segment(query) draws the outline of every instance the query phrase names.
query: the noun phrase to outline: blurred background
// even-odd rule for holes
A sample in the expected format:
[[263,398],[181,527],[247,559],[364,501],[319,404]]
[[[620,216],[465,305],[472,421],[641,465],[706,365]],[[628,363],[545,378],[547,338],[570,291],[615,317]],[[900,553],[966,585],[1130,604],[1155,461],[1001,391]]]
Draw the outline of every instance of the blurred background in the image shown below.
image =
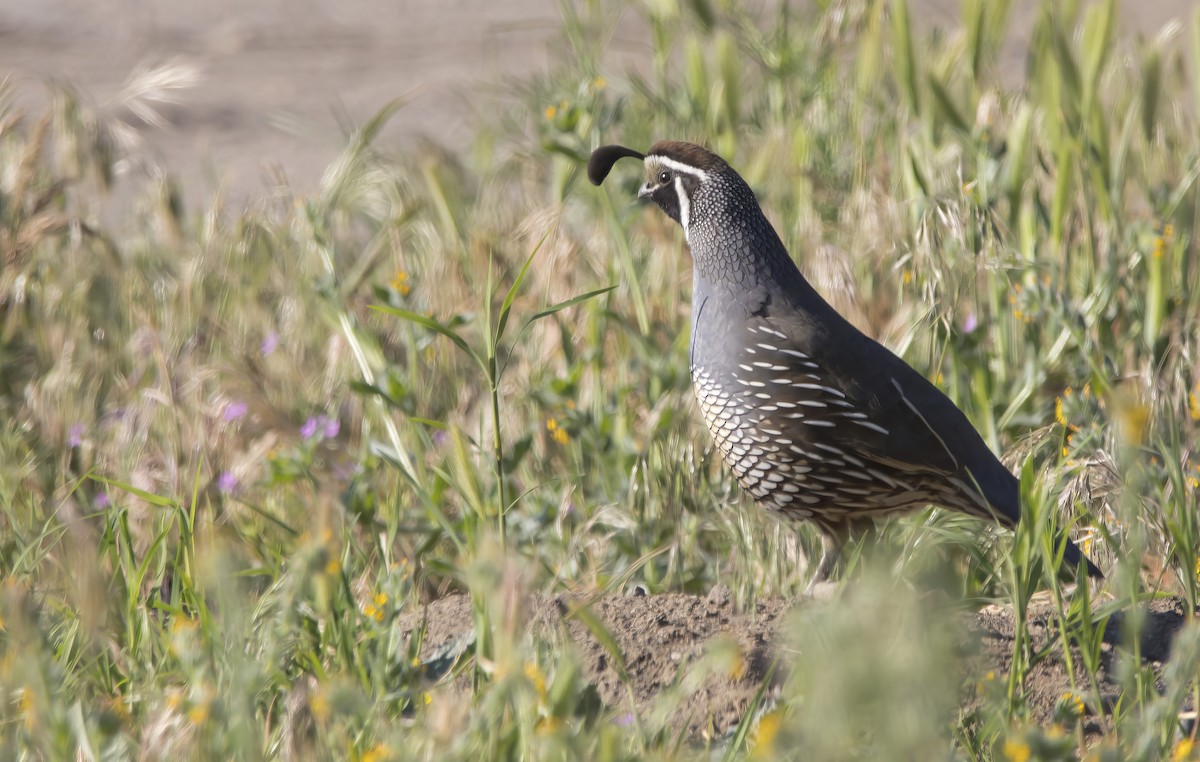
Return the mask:
[[[42,91],[39,83],[50,78],[71,83],[96,105],[118,113],[139,68],[171,65],[181,84],[174,103],[159,109],[166,123],[142,132],[152,155],[188,189],[190,203],[222,184],[243,200],[267,193],[279,170],[299,192],[311,187],[345,144],[345,134],[395,97],[412,98],[384,132],[384,147],[428,137],[449,148],[467,141],[471,127],[504,84],[546,69],[556,52],[567,52],[561,33],[562,12],[558,0],[256,0],[211,0],[201,3],[179,0],[0,0],[0,77],[10,77],[20,98],[34,102]],[[1194,6],[1194,0],[1122,1],[1118,3],[1123,32],[1152,34]],[[617,63],[644,69],[651,57],[652,43],[641,13],[628,12],[605,53]],[[1010,82],[1023,81],[1026,47],[1039,3],[1034,0],[1015,0],[1003,60],[1011,66]],[[960,0],[913,0],[912,15],[919,26],[952,28],[959,22]],[[770,19],[780,4],[775,0],[756,0],[742,4]],[[812,0],[791,0],[797,8],[819,4]]]

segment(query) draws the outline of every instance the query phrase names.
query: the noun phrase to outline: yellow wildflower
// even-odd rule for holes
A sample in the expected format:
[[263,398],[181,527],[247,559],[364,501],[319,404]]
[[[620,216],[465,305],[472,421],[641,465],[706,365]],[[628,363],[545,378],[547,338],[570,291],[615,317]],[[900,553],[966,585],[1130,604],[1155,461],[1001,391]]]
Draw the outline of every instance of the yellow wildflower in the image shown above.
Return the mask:
[[411,287],[409,283],[409,274],[399,269],[391,279],[390,284],[392,289],[403,296],[409,295],[411,291]]
[[1200,420],[1200,402],[1195,391],[1188,394],[1189,412],[1191,419],[1195,421]]
[[37,721],[35,698],[33,686],[29,685],[25,685],[22,690],[19,705],[26,729],[31,731],[36,727]]
[[208,720],[210,713],[210,704],[206,701],[202,701],[195,704],[188,712],[188,717],[192,724],[198,726],[203,724]]
[[547,429],[551,434],[551,438],[559,444],[567,444],[570,440],[570,435],[564,428],[560,426],[556,419],[552,417],[548,419],[546,425]]
[[540,698],[544,698],[546,694],[546,680],[544,675],[539,666],[534,661],[527,661],[524,666],[524,674],[533,686]]
[[1172,753],[1171,758],[1172,762],[1181,762],[1192,758],[1193,752],[1195,745],[1194,741],[1189,738],[1184,738],[1178,743]]
[[1060,700],[1067,708],[1071,710],[1074,716],[1078,717],[1083,715],[1085,706],[1082,697],[1075,693],[1068,691],[1060,695]]
[[1005,759],[1011,762],[1027,762],[1031,759],[1032,753],[1030,746],[1023,741],[1014,741],[1010,740],[1005,742],[1003,746],[1003,754]]
[[594,89],[598,91],[602,91],[606,88],[607,84],[606,78],[603,76],[597,76],[592,83]]
[[729,676],[733,681],[741,680],[745,675],[747,668],[747,662],[739,648],[729,669]]
[[386,744],[378,744],[362,754],[361,762],[381,762],[392,758],[392,751]]
[[382,593],[377,593],[371,602],[364,604],[363,611],[366,616],[374,619],[378,622],[383,622],[385,614],[385,607],[388,599],[386,594]]
[[552,121],[556,117],[558,110],[556,105],[552,104],[547,106],[544,112],[545,119],[548,121]]
[[751,753],[755,757],[773,759],[775,755],[774,750],[774,741],[778,734],[782,720],[781,710],[775,710],[765,713],[760,719],[756,731]]
[[331,708],[328,700],[323,690],[319,689],[311,695],[308,702],[310,710],[314,718],[319,722],[324,723],[329,717],[331,713]]

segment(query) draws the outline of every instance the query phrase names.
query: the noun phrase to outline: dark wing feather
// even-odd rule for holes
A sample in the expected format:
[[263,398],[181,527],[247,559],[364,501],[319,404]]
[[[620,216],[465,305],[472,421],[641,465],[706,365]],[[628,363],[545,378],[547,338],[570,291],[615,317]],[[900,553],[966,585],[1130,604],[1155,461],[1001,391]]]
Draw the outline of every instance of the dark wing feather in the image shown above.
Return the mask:
[[[783,390],[782,397],[812,395],[826,406],[807,408],[809,418],[827,420],[831,425],[816,427],[811,419],[803,431],[866,460],[910,476],[910,482],[924,478],[939,485],[958,485],[961,499],[946,506],[998,520],[1009,526],[1015,525],[1020,513],[1016,480],[997,459],[964,414],[942,392],[893,353],[856,330],[841,333],[844,340],[834,347],[808,325],[781,325],[779,320],[767,318],[764,323],[785,339],[752,343],[749,348],[771,356],[775,366],[788,368],[772,375],[797,379],[798,385]],[[942,500],[930,500],[944,503],[956,497],[947,490]],[[777,346],[778,352],[768,352],[764,347]]]

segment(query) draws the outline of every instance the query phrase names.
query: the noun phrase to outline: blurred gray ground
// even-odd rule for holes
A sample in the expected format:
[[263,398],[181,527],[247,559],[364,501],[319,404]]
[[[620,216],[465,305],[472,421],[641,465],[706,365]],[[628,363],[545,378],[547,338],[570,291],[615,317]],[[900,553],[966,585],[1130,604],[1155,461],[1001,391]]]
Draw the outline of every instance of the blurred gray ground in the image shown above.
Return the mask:
[[[45,92],[41,82],[52,78],[70,82],[96,104],[110,103],[139,62],[162,63],[178,56],[199,65],[203,77],[164,112],[170,123],[166,129],[144,129],[153,156],[181,180],[189,194],[207,193],[223,182],[242,200],[261,195],[268,188],[263,167],[275,163],[301,192],[314,185],[343,142],[343,116],[358,124],[394,97],[413,92],[415,98],[397,114],[386,138],[393,145],[425,134],[450,147],[466,138],[488,83],[545,69],[558,39],[559,0],[144,0],[0,0],[0,77],[10,76],[22,104],[36,109]],[[1123,32],[1155,33],[1172,18],[1185,19],[1197,0],[1120,0]],[[1022,37],[1030,29],[1037,0],[1016,0],[1012,39],[1004,58],[1020,72]],[[929,24],[953,24],[961,0],[911,0],[914,16]],[[649,43],[636,23],[624,23],[612,45],[627,62],[648,57]],[[203,201],[193,194],[187,203]]]

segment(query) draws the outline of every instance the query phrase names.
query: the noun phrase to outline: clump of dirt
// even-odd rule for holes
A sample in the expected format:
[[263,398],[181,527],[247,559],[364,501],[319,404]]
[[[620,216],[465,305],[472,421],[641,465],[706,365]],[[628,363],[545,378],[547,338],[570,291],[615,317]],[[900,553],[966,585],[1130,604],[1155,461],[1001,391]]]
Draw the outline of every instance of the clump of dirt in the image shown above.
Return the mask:
[[[560,596],[529,600],[529,626],[549,635],[565,633],[582,655],[585,674],[606,706],[628,707],[631,696],[637,712],[650,712],[663,691],[679,684],[679,675],[701,658],[714,638],[725,637],[736,643],[745,660],[741,670],[708,672],[677,709],[676,721],[687,726],[691,738],[719,738],[736,728],[769,672],[777,645],[782,645],[780,627],[792,605],[807,605],[776,598],[756,602],[752,611],[738,612],[728,591],[718,588],[706,597],[680,594],[655,595],[609,595],[590,599]],[[1034,652],[1047,651],[1032,667],[1024,691],[1037,723],[1049,724],[1071,684],[1057,637],[1057,621],[1052,604],[1031,604],[1026,627]],[[432,602],[422,613],[402,616],[399,625],[407,638],[423,628],[421,656],[429,663],[440,662],[445,666],[469,652],[473,640],[471,602],[466,596],[456,595]],[[991,672],[993,679],[1004,680],[1012,662],[1016,623],[1011,609],[990,605],[970,617],[968,629],[978,645],[972,667],[980,681]],[[1155,601],[1148,606],[1141,636],[1140,653],[1161,680],[1162,665],[1169,659],[1172,640],[1187,618],[1186,603],[1177,597]],[[1085,706],[1085,732],[1090,735],[1101,733],[1120,690],[1113,673],[1124,618],[1119,613],[1111,617],[1101,647],[1098,695]],[[595,628],[573,613],[584,606],[615,642],[619,658],[598,638]],[[968,685],[962,699],[963,712],[970,712],[981,702],[975,688]],[[781,671],[771,676],[776,687],[785,676]],[[1073,656],[1079,664],[1079,649],[1072,644]]]
[[[1162,669],[1170,657],[1173,638],[1186,621],[1186,603],[1179,597],[1152,601],[1144,612],[1146,619],[1140,634],[1139,653],[1155,674],[1158,690],[1162,689]],[[1088,736],[1105,732],[1109,714],[1121,693],[1114,674],[1119,647],[1126,639],[1123,629],[1126,617],[1118,611],[1109,619],[1100,648],[1098,679],[1099,696],[1093,696],[1085,708],[1084,729]],[[1072,690],[1060,643],[1050,649],[1047,658],[1038,661],[1029,669],[1029,677],[1024,687],[1026,701],[1033,710],[1034,720],[1046,724],[1052,721],[1056,708],[1064,695]],[[982,651],[980,664],[1002,678],[1007,675],[1012,663],[1016,623],[1011,609],[990,605],[976,615],[973,626],[979,634]],[[1046,649],[1057,636],[1057,623],[1052,605],[1044,604],[1031,607],[1027,623],[1032,649],[1035,653]],[[1070,644],[1071,654],[1075,664],[1083,664],[1078,645]],[[972,695],[964,702],[969,707],[977,700]]]

